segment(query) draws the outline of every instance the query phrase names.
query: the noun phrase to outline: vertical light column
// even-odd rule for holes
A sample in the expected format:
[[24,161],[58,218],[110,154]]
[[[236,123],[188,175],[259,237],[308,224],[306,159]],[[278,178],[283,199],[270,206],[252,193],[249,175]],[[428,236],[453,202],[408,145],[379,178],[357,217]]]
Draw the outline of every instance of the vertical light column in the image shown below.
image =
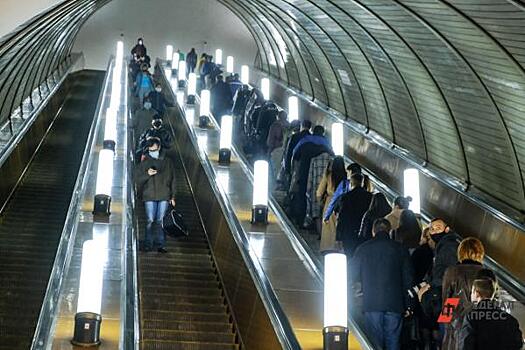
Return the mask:
[[224,115],[221,119],[220,141],[219,154],[219,158],[218,160],[219,164],[229,164],[231,157],[231,150],[233,127],[233,119],[231,115]]
[[196,100],[196,99],[197,78],[195,73],[189,73],[188,80],[188,88],[187,95],[186,104],[190,105],[194,105]]
[[261,81],[261,91],[265,100],[270,100],[270,80],[267,78],[262,78]]
[[250,78],[250,73],[249,66],[246,65],[242,65],[241,70],[241,82],[246,85],[249,84]]
[[419,170],[412,168],[404,170],[404,195],[405,197],[409,196],[413,199],[410,203],[409,208],[411,210],[416,214],[420,214],[421,210],[420,205],[420,191]]
[[251,222],[254,224],[268,224],[268,175],[269,169],[268,162],[264,160],[257,160],[254,164],[253,196],[252,209],[252,217]]
[[234,72],[234,57],[232,56],[227,56],[226,72],[230,74],[233,74]]
[[166,48],[166,61],[171,62],[171,61],[173,58],[173,46],[171,45],[167,45]]
[[338,122],[336,122],[332,124],[332,131],[331,135],[332,143],[332,148],[336,156],[343,156],[344,154],[344,133],[343,124]]
[[187,68],[186,61],[182,60],[180,62],[179,60],[178,71],[178,87],[181,88],[185,88],[186,86],[186,70]]
[[207,127],[209,121],[210,107],[210,91],[206,89],[205,89],[201,91],[200,98],[200,108],[199,127],[203,128]]
[[290,96],[288,99],[288,121],[291,122],[299,119],[299,115],[298,98],[295,96]]
[[172,70],[172,71],[176,71],[178,68],[179,64],[180,56],[178,52],[176,52],[172,54],[171,66]]
[[222,49],[216,49],[215,54],[215,63],[218,65],[222,65],[223,59],[223,53]]
[[345,254],[337,252],[333,252],[324,255],[324,319],[323,338],[324,350],[337,350],[348,349],[348,334],[347,321],[348,317],[347,310],[347,259]]

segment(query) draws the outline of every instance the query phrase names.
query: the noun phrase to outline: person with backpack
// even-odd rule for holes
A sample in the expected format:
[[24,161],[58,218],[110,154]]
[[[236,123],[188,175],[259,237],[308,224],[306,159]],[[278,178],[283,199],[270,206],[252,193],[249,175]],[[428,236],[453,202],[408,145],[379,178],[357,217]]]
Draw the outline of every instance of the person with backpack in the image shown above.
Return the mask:
[[135,96],[139,98],[140,105],[143,105],[144,99],[150,92],[154,91],[154,84],[153,79],[150,73],[146,64],[141,65],[141,72],[137,74],[135,85]]
[[149,252],[157,245],[157,251],[161,253],[167,253],[165,246],[165,236],[161,226],[163,218],[170,204],[174,207],[176,203],[175,200],[176,187],[175,170],[172,162],[166,155],[164,151],[161,147],[161,141],[157,138],[150,138],[147,144],[146,153],[143,160],[136,167],[135,177],[139,194],[144,203],[147,220],[145,233],[144,248],[144,252]]

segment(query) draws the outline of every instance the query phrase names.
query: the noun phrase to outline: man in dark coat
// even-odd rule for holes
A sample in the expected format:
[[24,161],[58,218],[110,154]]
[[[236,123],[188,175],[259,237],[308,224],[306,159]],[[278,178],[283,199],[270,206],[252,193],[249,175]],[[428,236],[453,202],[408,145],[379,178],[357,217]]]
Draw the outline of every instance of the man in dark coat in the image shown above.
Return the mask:
[[156,83],[155,86],[155,90],[150,92],[148,95],[148,97],[152,104],[153,109],[155,109],[161,117],[165,117],[166,115],[166,111],[167,107],[171,107],[172,106],[167,100],[162,92],[162,86],[160,83]]
[[285,160],[284,158],[285,166],[285,172],[289,175],[291,174],[292,166],[292,159],[293,151],[298,142],[304,137],[310,135],[310,131],[312,124],[310,120],[303,120],[301,124],[301,128],[299,132],[292,135],[289,140],[285,152]]
[[229,85],[225,83],[222,76],[217,76],[217,82],[210,91],[211,97],[211,108],[212,112],[219,124],[223,115],[230,114],[232,106],[232,100],[231,91]]
[[471,301],[477,305],[467,315],[466,320],[463,324],[460,334],[459,349],[468,350],[491,350],[495,349],[516,350],[522,349],[523,343],[522,333],[519,327],[518,321],[511,315],[503,310],[499,304],[494,298],[495,290],[494,281],[487,279],[479,279],[474,281],[471,296]]
[[343,242],[345,252],[348,256],[352,255],[359,242],[358,236],[363,216],[368,209],[373,195],[363,187],[364,175],[357,173],[351,176],[350,181],[351,190],[340,197],[335,206],[335,210],[338,214],[337,218],[336,235],[336,240]]
[[406,290],[413,286],[413,273],[408,250],[399,243],[389,238],[390,224],[388,220],[381,218],[374,221],[372,233],[374,237],[358,247],[351,262],[354,280],[361,283],[363,295],[363,310],[365,314],[365,321],[369,334],[377,349],[399,350],[400,342],[403,314],[408,310],[410,301]]
[[[323,153],[327,153],[333,156],[333,151],[324,143],[307,142],[303,144],[293,153],[292,162],[294,166],[290,189],[291,195],[291,214],[297,225],[301,227],[303,226],[307,208],[307,199],[306,195],[310,165],[312,158],[316,157]],[[314,135],[320,138],[324,138],[324,128],[319,125],[314,128]]]

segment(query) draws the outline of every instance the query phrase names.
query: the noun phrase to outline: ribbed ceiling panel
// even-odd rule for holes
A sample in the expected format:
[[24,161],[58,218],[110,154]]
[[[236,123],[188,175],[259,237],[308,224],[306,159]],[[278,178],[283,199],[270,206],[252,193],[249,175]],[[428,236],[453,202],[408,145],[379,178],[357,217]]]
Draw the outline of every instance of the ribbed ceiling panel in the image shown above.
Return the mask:
[[484,193],[518,210],[525,210],[524,180],[525,173],[525,3],[520,0],[397,0],[218,0],[235,12],[250,28],[259,46],[262,70],[339,111],[348,118],[364,125],[413,155]]

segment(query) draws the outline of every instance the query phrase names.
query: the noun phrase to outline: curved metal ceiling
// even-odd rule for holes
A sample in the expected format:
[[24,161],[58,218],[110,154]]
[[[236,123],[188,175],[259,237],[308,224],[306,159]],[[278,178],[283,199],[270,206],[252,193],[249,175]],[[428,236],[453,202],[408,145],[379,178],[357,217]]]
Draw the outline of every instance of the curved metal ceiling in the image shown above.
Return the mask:
[[260,52],[259,68],[373,130],[391,142],[474,188],[519,210],[525,209],[525,2],[521,0],[396,0],[219,0],[243,20],[254,36]]

